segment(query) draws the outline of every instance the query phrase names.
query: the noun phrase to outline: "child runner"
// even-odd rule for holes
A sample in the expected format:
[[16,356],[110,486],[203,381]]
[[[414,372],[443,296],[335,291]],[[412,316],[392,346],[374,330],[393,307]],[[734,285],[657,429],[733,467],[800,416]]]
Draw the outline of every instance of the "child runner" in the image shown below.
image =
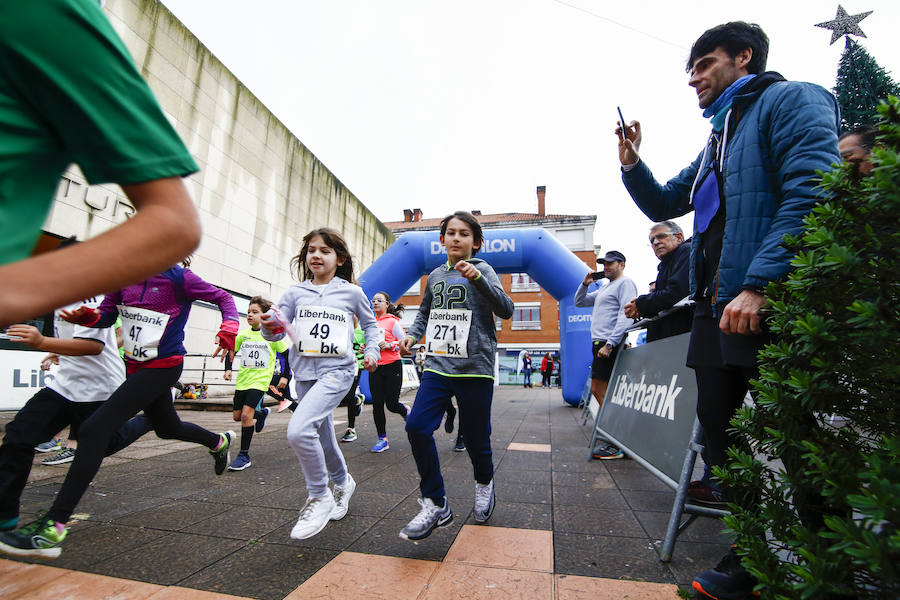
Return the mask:
[[[290,535],[295,539],[306,539],[319,533],[329,521],[344,518],[356,484],[348,471],[334,431],[333,412],[352,385],[356,370],[355,359],[352,349],[354,313],[367,337],[363,367],[372,372],[380,356],[378,345],[378,326],[368,300],[360,287],[354,284],[352,257],[342,236],[334,229],[322,228],[311,231],[304,238],[300,253],[292,259],[291,267],[296,268],[301,281],[287,290],[275,307],[263,317],[263,337],[270,340],[281,339],[286,330],[294,342],[290,355],[298,405],[288,425],[287,438],[300,463],[309,496]],[[334,483],[334,493],[328,487],[329,480]]]
[[[44,337],[36,327],[22,324],[10,326],[6,332],[10,340],[53,353],[59,359],[59,370],[48,386],[39,390],[24,406],[7,426],[0,450],[0,531],[14,530],[18,522],[20,498],[32,467],[35,441],[44,439],[68,425],[75,426],[93,413],[125,379],[125,370],[116,350],[114,333],[111,328],[93,329],[73,325],[61,320],[57,310],[54,323],[55,338]],[[84,300],[85,305],[97,307],[102,297]],[[79,303],[69,308],[75,308],[83,303]]]
[[67,534],[66,523],[98,470],[111,437],[130,418],[142,410],[160,438],[172,438],[205,445],[213,456],[216,474],[222,474],[228,462],[228,451],[233,433],[216,434],[191,423],[182,422],[175,411],[170,390],[182,372],[184,329],[193,300],[202,300],[216,304],[224,317],[217,339],[219,346],[213,356],[233,350],[238,324],[234,302],[229,294],[207,283],[185,268],[176,266],[143,282],[107,295],[97,309],[82,306],[75,310],[61,313],[62,318],[70,322],[95,328],[110,327],[121,314],[123,323],[127,378],[97,410],[83,422],[80,428],[80,444],[74,460],[49,511],[25,527],[0,534],[0,551],[19,555],[60,556],[60,546]]
[[[263,400],[272,378],[276,365],[277,353],[287,351],[290,345],[283,340],[269,342],[263,339],[260,330],[261,316],[271,308],[271,302],[259,296],[250,299],[247,314],[247,322],[250,327],[238,332],[235,343],[235,353],[241,352],[241,365],[237,376],[233,404],[233,420],[241,422],[241,438],[240,451],[232,464],[228,466],[228,470],[241,471],[252,465],[248,451],[254,432],[262,432],[270,409],[262,406]],[[226,356],[224,378],[229,382],[232,377],[232,361]]]
[[400,317],[403,311],[403,305],[394,306],[387,292],[377,292],[372,299],[372,304],[378,324],[381,330],[379,345],[381,356],[376,369],[369,377],[369,387],[372,398],[373,416],[379,440],[370,450],[375,453],[380,453],[390,448],[386,432],[385,406],[393,413],[401,415],[405,421],[409,409],[399,401],[403,378],[402,365],[399,350],[399,341],[404,338],[405,333],[400,325]]
[[514,303],[505,292],[496,273],[487,263],[473,257],[483,243],[482,229],[476,218],[468,212],[459,211],[442,219],[440,240],[448,253],[448,262],[432,271],[428,277],[425,294],[410,333],[400,342],[401,351],[406,352],[425,333],[427,358],[422,380],[406,424],[406,429],[420,477],[421,510],[400,533],[401,538],[415,541],[427,537],[434,528],[448,524],[453,518],[446,496],[433,434],[439,426],[451,396],[457,399],[459,423],[474,470],[475,482],[474,519],[484,523],[490,516],[495,505],[490,424],[496,342],[495,315],[505,319],[512,317]]
[[[356,375],[350,389],[342,400],[340,404],[347,407],[348,427],[340,440],[343,443],[349,443],[354,441],[358,438],[355,428],[355,419],[361,414],[363,399],[361,393],[358,393],[358,385],[363,367],[364,351],[366,342],[364,333],[361,328],[357,325],[354,330],[354,335],[353,346],[357,364]],[[355,324],[359,321],[354,317]]]

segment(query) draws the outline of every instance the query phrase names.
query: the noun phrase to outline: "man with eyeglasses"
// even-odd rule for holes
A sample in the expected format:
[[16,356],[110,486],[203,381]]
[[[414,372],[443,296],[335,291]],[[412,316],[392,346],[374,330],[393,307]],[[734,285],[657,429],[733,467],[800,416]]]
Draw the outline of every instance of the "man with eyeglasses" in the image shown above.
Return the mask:
[[[792,255],[782,243],[785,234],[799,234],[803,219],[820,199],[815,171],[829,171],[839,160],[837,135],[840,116],[835,98],[826,90],[814,84],[786,80],[779,73],[765,71],[769,39],[758,25],[733,21],[705,31],[693,45],[686,66],[703,115],[711,121],[711,134],[705,147],[691,164],[662,186],[638,155],[642,134],[639,122],[622,123],[616,131],[624,184],[638,207],[650,218],[659,221],[694,212],[690,272],[691,295],[696,304],[686,364],[695,370],[698,389],[697,414],[706,434],[706,456],[713,466],[727,466],[727,447],[746,445],[742,439],[731,434],[729,421],[743,402],[751,380],[759,375],[758,352],[768,339],[760,310],[767,304],[763,291],[767,284],[787,277]],[[692,586],[707,597],[738,600],[751,593],[757,582],[743,567],[733,550],[715,567],[696,576]],[[794,497],[801,520],[822,522],[813,500]],[[752,505],[758,489],[726,490],[734,501]]]
[[[635,319],[656,317],[659,313],[672,307],[689,295],[689,268],[690,244],[685,244],[683,232],[680,226],[672,221],[665,221],[653,225],[650,231],[650,243],[656,256],[660,261],[657,278],[650,293],[636,297],[625,305],[624,310],[627,317]],[[650,342],[690,331],[693,319],[693,311],[688,308],[683,308],[670,314],[648,323],[646,341]]]

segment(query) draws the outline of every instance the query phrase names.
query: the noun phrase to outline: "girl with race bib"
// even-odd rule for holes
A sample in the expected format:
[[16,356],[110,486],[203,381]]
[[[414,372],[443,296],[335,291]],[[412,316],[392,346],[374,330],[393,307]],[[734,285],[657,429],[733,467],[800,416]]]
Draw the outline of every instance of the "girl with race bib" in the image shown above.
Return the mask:
[[414,323],[400,345],[401,352],[407,352],[424,334],[427,359],[414,404],[407,418],[406,429],[420,477],[421,510],[400,533],[401,538],[415,541],[427,537],[434,528],[451,523],[453,516],[446,498],[433,432],[438,428],[452,395],[457,399],[460,432],[464,435],[466,447],[474,469],[475,483],[474,519],[484,523],[490,516],[494,507],[493,465],[490,438],[490,421],[496,341],[495,315],[505,319],[512,317],[513,304],[490,265],[473,257],[483,244],[482,229],[476,218],[468,212],[458,211],[441,220],[440,241],[447,251],[448,261],[429,274],[423,299]]
[[110,439],[128,420],[142,410],[151,423],[158,437],[192,442],[206,446],[213,456],[215,474],[221,474],[228,463],[228,451],[233,433],[216,434],[194,424],[181,421],[175,410],[170,389],[177,382],[182,370],[184,353],[184,329],[193,301],[200,300],[216,304],[221,312],[223,321],[216,339],[218,346],[213,356],[233,352],[235,335],[238,329],[238,316],[233,299],[228,293],[206,282],[186,268],[176,266],[142,282],[106,295],[98,308],[80,307],[71,311],[60,311],[61,318],[78,325],[95,328],[111,327],[121,315],[127,378],[80,426],[78,452],[49,511],[33,523],[5,535],[3,550],[15,554],[26,554],[38,542],[45,548],[59,546],[66,536],[66,524],[84,493],[99,469]]
[[[235,354],[240,353],[241,363],[236,382],[233,403],[233,420],[241,422],[241,437],[240,450],[233,463],[228,466],[229,471],[242,471],[251,465],[249,449],[254,432],[261,432],[265,425],[270,409],[262,406],[265,395],[268,389],[276,367],[277,353],[286,351],[290,346],[283,340],[271,343],[263,339],[260,330],[261,316],[271,308],[272,303],[258,295],[249,300],[247,315],[248,328],[238,332],[235,343]],[[229,382],[232,377],[232,361],[226,356],[224,378]]]
[[389,446],[386,430],[385,406],[390,411],[406,419],[409,409],[399,401],[403,381],[402,364],[399,351],[399,342],[405,335],[399,321],[404,307],[393,305],[387,292],[377,292],[372,299],[372,304],[379,327],[381,329],[379,345],[381,356],[376,369],[369,377],[369,387],[372,398],[372,410],[379,440],[370,451],[377,453],[387,450]]
[[[272,341],[282,339],[287,332],[293,342],[290,357],[298,404],[288,425],[287,438],[299,461],[309,495],[290,534],[293,539],[306,539],[319,533],[329,521],[344,518],[356,484],[348,471],[334,431],[333,412],[351,387],[356,373],[356,360],[353,348],[353,315],[357,316],[366,338],[363,365],[370,372],[374,370],[380,355],[378,347],[378,326],[368,300],[361,288],[354,283],[352,258],[343,237],[334,229],[320,228],[305,235],[300,253],[290,262],[302,281],[287,290],[276,307],[263,316],[262,327],[263,338]],[[329,480],[334,484],[334,491],[328,488]]]

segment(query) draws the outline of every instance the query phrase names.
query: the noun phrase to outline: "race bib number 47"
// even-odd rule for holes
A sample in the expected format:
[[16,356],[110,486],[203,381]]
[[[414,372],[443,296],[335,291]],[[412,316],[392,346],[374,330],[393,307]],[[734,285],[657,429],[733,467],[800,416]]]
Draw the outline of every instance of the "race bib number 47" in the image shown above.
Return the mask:
[[435,356],[442,356],[454,358],[467,358],[467,344],[471,323],[472,311],[468,309],[431,309],[426,331],[426,353]]
[[297,348],[301,356],[316,357],[341,357],[348,355],[348,342],[350,335],[351,319],[349,315],[342,311],[320,306],[310,306],[297,309],[295,320],[295,329],[300,339]]
[[169,315],[147,309],[128,306],[119,305],[118,309],[122,322],[123,346],[126,357],[134,361],[143,362],[155,359],[158,354],[158,347],[169,319]]

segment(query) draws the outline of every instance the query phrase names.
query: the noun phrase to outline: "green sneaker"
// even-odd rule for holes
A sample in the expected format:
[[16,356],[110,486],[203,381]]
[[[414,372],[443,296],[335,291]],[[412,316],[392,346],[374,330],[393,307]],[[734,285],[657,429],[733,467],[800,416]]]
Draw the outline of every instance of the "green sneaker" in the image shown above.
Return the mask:
[[223,473],[230,462],[230,444],[235,435],[234,431],[227,431],[220,434],[220,441],[218,447],[214,450],[208,450],[214,459],[214,470],[216,475],[220,475]]
[[59,530],[54,521],[41,516],[40,518],[18,529],[12,531],[0,532],[0,552],[18,556],[34,556],[50,558],[60,557],[61,551],[60,545],[67,536],[67,529]]

